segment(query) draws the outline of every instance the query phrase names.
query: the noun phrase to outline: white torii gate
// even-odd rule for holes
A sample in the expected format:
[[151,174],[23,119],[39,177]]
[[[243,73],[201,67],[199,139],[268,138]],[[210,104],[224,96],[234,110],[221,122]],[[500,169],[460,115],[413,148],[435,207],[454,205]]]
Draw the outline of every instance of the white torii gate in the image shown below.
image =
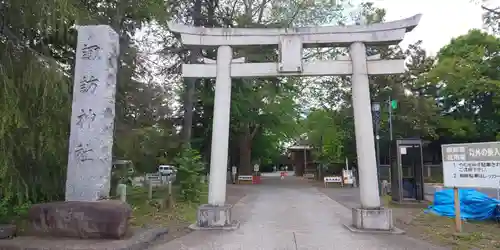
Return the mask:
[[[217,47],[217,58],[214,64],[213,60],[205,60],[206,64],[182,64],[183,77],[196,78],[216,78],[209,186],[209,204],[200,206],[197,224],[191,227],[201,229],[217,229],[234,228],[238,226],[231,221],[230,214],[231,206],[225,204],[228,149],[230,116],[231,78],[282,76],[318,76],[351,75],[357,156],[358,161],[361,208],[353,209],[353,226],[347,226],[353,230],[393,230],[392,213],[390,209],[381,208],[373,133],[368,75],[376,75],[399,74],[405,71],[404,60],[380,60],[379,56],[366,57],[366,45],[398,44],[406,34],[418,25],[421,15],[416,15],[409,18],[392,22],[364,25],[318,27],[304,28],[269,29],[251,28],[211,28],[195,27],[169,22],[170,31],[181,34],[181,41],[185,46]],[[245,63],[241,58],[233,59],[233,47],[244,47],[253,45],[278,45],[280,54],[279,62]],[[349,47],[350,56],[324,61],[304,62],[302,52],[306,47]]]

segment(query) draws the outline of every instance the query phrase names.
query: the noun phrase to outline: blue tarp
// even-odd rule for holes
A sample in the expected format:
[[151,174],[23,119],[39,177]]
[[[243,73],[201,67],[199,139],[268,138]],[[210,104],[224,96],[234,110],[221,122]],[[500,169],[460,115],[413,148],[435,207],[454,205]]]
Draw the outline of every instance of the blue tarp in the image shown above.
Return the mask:
[[[497,205],[500,205],[500,200],[494,199],[478,191],[471,189],[459,189],[460,203],[461,206],[460,213],[461,218],[465,220],[477,220],[479,221],[500,219],[500,214],[497,209]],[[434,197],[434,204],[428,207],[428,211],[441,216],[455,217],[454,206],[454,193],[453,189],[443,189],[443,190],[435,192]]]

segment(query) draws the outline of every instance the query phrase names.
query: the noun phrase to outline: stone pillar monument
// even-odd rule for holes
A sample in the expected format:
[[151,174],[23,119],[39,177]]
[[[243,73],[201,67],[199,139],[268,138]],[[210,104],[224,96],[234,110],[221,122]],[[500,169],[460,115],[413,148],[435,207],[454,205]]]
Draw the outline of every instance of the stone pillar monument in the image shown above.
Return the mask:
[[[230,206],[225,205],[225,195],[228,141],[230,98],[230,78],[288,76],[319,76],[352,75],[352,92],[354,114],[361,199],[359,208],[353,209],[353,223],[345,226],[353,231],[362,232],[373,230],[380,232],[395,232],[391,210],[382,207],[380,202],[372,120],[368,76],[374,75],[400,74],[405,72],[404,60],[381,60],[379,55],[366,57],[366,45],[396,44],[404,38],[405,34],[415,28],[419,22],[421,14],[409,18],[392,22],[369,25],[357,25],[338,27],[332,26],[328,27],[273,29],[203,28],[186,26],[181,24],[169,23],[169,27],[172,32],[179,33],[183,44],[189,46],[213,47],[218,48],[217,64],[183,64],[183,77],[202,78],[216,78],[215,102],[212,141],[212,160],[210,166],[209,204],[201,206],[197,224],[192,228],[205,229],[221,229],[234,228],[231,218]],[[230,46],[249,46],[251,45],[265,46],[267,45],[278,46],[280,54],[279,62],[246,63],[233,60]],[[303,47],[331,47],[349,47],[350,56],[330,60],[307,62],[303,60]]]
[[95,201],[102,197],[109,197],[112,162],[113,133],[114,127],[117,60],[119,49],[119,38],[116,32],[106,25],[92,25],[90,26],[79,26],[74,79],[72,111],[66,186],[66,201]]

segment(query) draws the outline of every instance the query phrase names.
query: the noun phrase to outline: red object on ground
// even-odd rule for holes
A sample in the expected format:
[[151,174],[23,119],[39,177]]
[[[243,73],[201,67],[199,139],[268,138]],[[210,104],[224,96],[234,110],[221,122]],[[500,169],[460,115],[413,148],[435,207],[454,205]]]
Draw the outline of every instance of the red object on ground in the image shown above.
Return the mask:
[[260,184],[261,182],[261,176],[254,175],[252,179],[252,184]]
[[287,176],[288,173],[286,172],[282,172],[281,171],[280,176],[283,176],[281,177]]

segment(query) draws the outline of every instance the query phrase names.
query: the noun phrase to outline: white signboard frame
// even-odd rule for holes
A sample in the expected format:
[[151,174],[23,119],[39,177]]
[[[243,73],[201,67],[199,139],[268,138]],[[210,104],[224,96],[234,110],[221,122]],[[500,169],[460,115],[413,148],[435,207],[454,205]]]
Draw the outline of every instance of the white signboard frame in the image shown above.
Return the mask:
[[328,187],[328,183],[339,183],[342,187],[343,185],[343,181],[342,176],[328,176],[324,177],[324,185],[326,189]]
[[251,175],[242,175],[238,176],[238,185],[241,182],[252,182],[253,180],[253,176]]
[[314,179],[315,178],[315,174],[313,173],[305,173],[307,174],[303,174],[303,177],[307,179]]
[[442,145],[443,174],[444,184],[445,187],[470,188],[499,188],[500,184],[500,142],[486,142],[482,143],[452,144]]

